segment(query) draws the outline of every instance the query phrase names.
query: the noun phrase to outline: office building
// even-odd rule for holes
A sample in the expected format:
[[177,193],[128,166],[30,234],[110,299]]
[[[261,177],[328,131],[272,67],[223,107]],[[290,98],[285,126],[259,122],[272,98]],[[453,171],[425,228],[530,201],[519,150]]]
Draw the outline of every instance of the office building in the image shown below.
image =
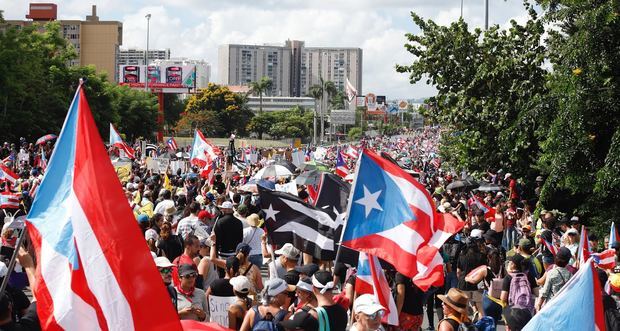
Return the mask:
[[292,40],[287,40],[284,45],[250,45],[228,44],[219,46],[218,66],[221,84],[228,85],[248,85],[266,76],[272,79],[273,86],[266,94],[270,96],[294,97],[307,96],[312,85],[319,84],[321,77],[325,81],[333,81],[339,89],[344,90],[347,77],[361,94],[362,88],[362,68],[363,62],[362,49],[358,48],[306,47],[304,41]]
[[[304,108],[306,110],[310,110],[315,108],[315,99],[308,97],[279,97],[263,96],[262,104],[262,108],[264,112],[280,111],[289,110],[297,106]],[[247,105],[253,112],[258,113],[260,109],[260,98],[256,96],[249,96]]]
[[[69,65],[74,66],[80,66],[93,65],[96,69],[98,73],[106,73],[109,81],[113,82],[117,80],[116,74],[118,66],[117,59],[119,51],[119,47],[122,43],[122,23],[117,21],[101,21],[97,15],[96,6],[93,4],[91,15],[87,15],[85,21],[75,20],[59,20],[63,37],[67,39],[75,49],[77,53],[76,59],[70,61]],[[50,3],[30,3],[29,12],[25,17],[30,20],[23,21],[19,20],[6,20],[6,25],[21,26],[26,26],[36,23],[44,24],[44,23],[57,20],[57,5]]]
[[[127,50],[120,49],[117,61],[119,66],[122,65],[146,65],[146,51],[143,49],[125,49]],[[153,62],[156,60],[166,60],[170,59],[170,49],[149,49],[148,54],[148,59],[149,63]]]

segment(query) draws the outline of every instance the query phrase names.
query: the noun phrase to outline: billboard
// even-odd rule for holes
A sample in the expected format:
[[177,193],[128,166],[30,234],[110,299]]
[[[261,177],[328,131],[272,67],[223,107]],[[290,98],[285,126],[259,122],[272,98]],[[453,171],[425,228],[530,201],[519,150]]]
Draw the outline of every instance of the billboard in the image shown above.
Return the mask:
[[386,96],[376,96],[376,100],[377,104],[381,105],[382,104],[386,104]]
[[402,110],[406,110],[408,109],[408,105],[409,105],[407,101],[405,100],[400,100],[398,104],[399,109]]
[[356,99],[356,106],[366,106],[366,97],[364,96],[357,96]]
[[345,110],[332,110],[329,116],[330,119],[330,123],[337,125],[355,125],[355,115],[356,115],[355,111]]
[[366,102],[367,110],[370,111],[375,111],[377,107],[377,100],[376,95],[372,93],[368,93],[366,96]]
[[196,76],[196,70],[195,65],[187,65],[183,66],[171,65],[121,65],[119,68],[119,85],[124,85],[133,88],[144,89],[146,81],[148,80],[148,87],[156,92],[173,93],[186,93],[195,88]]

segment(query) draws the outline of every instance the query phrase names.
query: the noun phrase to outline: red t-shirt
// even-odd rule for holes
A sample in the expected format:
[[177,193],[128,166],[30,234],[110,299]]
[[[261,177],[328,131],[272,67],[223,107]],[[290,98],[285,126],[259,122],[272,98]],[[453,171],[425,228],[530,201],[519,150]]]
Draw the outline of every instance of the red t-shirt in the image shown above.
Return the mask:
[[511,179],[509,183],[509,186],[511,193],[510,199],[518,199],[518,195],[516,185],[516,181],[515,179]]

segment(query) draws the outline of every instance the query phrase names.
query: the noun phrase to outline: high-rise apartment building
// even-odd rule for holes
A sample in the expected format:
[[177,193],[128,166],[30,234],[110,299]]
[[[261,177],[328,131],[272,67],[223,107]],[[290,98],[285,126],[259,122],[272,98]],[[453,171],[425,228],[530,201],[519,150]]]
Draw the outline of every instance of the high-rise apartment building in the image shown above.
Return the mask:
[[[122,43],[122,23],[117,21],[100,21],[96,11],[96,6],[93,4],[91,15],[87,15],[85,21],[75,20],[60,20],[61,30],[62,35],[72,44],[77,53],[77,58],[71,61],[69,65],[79,65],[83,66],[90,65],[94,65],[98,73],[106,73],[108,80],[112,82],[117,81],[117,58],[119,51],[119,47]],[[44,23],[57,20],[57,5],[50,3],[31,3],[29,13],[26,15],[27,21],[15,20],[6,20],[6,25],[25,26],[35,23]]]
[[227,85],[248,85],[252,82],[260,80],[264,76],[271,78],[273,85],[266,95],[275,96],[307,96],[311,86],[319,83],[321,78],[326,81],[333,81],[339,89],[344,90],[347,77],[361,94],[362,88],[362,49],[358,48],[306,47],[304,41],[288,40],[283,46],[275,45],[249,45],[229,44],[220,46],[218,64],[220,83]]
[[[146,65],[146,51],[143,49],[120,49],[117,61],[119,66],[122,65]],[[149,49],[148,54],[148,59],[149,63],[150,63],[156,60],[166,60],[170,59],[170,49]]]

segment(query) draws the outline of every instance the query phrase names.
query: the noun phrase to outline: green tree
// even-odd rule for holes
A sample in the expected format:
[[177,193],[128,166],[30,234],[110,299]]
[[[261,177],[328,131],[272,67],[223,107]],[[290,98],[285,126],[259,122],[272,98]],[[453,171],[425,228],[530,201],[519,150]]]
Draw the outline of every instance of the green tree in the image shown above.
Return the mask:
[[331,81],[327,81],[320,77],[319,80],[319,84],[315,84],[309,87],[309,94],[316,100],[320,101],[319,115],[320,121],[320,141],[323,142],[323,137],[325,130],[325,125],[324,116],[328,114],[328,101],[330,98],[330,96],[337,94],[337,89],[335,84]]
[[164,122],[167,126],[171,128],[175,127],[185,109],[186,104],[186,100],[181,100],[177,94],[164,94]]
[[273,85],[273,84],[272,80],[268,77],[264,76],[266,77],[262,77],[259,81],[255,82],[251,82],[250,85],[251,92],[258,95],[259,97],[259,114],[263,113],[262,103],[263,105],[263,94],[270,91]]
[[274,121],[273,115],[270,113],[263,113],[257,115],[253,117],[248,124],[247,130],[257,134],[259,139],[262,139],[264,133],[269,132],[270,129]]
[[396,65],[397,72],[408,73],[412,84],[423,79],[437,88],[437,95],[429,99],[430,109],[423,115],[449,129],[443,137],[442,154],[446,161],[457,169],[465,168],[474,171],[482,171],[499,166],[521,176],[534,177],[536,171],[532,167],[540,152],[537,136],[542,117],[547,114],[548,106],[544,100],[547,94],[546,79],[547,72],[543,68],[545,49],[542,45],[543,22],[532,8],[528,7],[530,18],[523,26],[512,20],[507,31],[494,26],[483,33],[480,29],[469,30],[467,24],[462,19],[447,26],[440,26],[430,20],[424,20],[415,13],[411,14],[414,22],[421,30],[420,35],[407,34],[409,43],[404,46],[416,58],[411,65]]
[[547,178],[541,193],[541,202],[545,207],[562,209],[582,215],[591,223],[608,229],[608,220],[617,217],[617,202],[620,197],[620,65],[618,60],[620,56],[620,8],[618,1],[610,0],[593,1],[540,0],[540,4],[546,12],[545,18],[548,23],[560,28],[548,32],[549,61],[553,66],[553,74],[549,76],[550,98],[557,107],[556,115],[549,118],[550,122],[541,139],[542,151],[538,164]]
[[141,90],[135,90],[125,86],[109,85],[106,91],[111,100],[110,105],[113,113],[118,114],[114,125],[119,131],[124,133],[129,141],[139,137],[150,139],[154,138],[153,134],[157,129],[157,115],[158,109],[156,96],[150,93],[146,93]]
[[[177,125],[177,130],[193,130],[192,123],[199,125],[199,128],[215,136],[227,137],[234,132],[242,136],[246,134],[246,128],[251,118],[254,116],[252,112],[247,106],[247,102],[245,96],[234,93],[228,89],[228,87],[210,83],[207,88],[201,90],[189,98],[185,111]],[[201,122],[206,119],[214,119],[211,123],[205,122]],[[189,116],[188,120],[183,118]]]
[[359,127],[353,127],[348,131],[348,135],[349,139],[353,141],[358,140],[361,138],[362,133],[362,129]]

